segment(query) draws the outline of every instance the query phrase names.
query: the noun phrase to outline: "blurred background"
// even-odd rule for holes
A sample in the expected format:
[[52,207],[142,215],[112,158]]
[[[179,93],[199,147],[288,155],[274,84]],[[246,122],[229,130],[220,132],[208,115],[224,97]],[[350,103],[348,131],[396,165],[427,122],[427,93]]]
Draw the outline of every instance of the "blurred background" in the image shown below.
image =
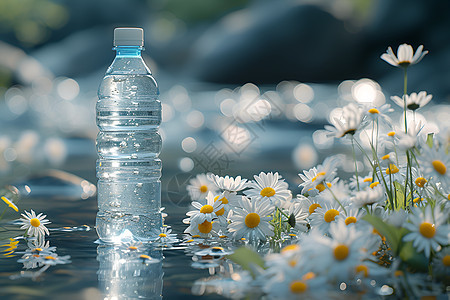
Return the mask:
[[[1,0],[0,8],[0,184],[15,184],[23,189],[30,185],[35,196],[51,194],[76,199],[86,199],[95,195],[95,139],[97,132],[95,121],[95,108],[97,87],[114,56],[112,49],[113,29],[120,26],[143,27],[145,32],[145,48],[144,57],[160,86],[163,109],[162,137],[163,185],[168,200],[177,201],[184,192],[177,188],[194,174],[209,171],[222,175],[239,175],[250,176],[261,171],[280,171],[296,191],[298,173],[321,162],[324,157],[348,147],[326,137],[322,130],[334,108],[352,101],[361,102],[390,103],[390,95],[401,95],[403,86],[402,72],[381,60],[380,56],[391,45],[395,52],[399,44],[408,43],[415,49],[422,44],[430,52],[421,63],[410,68],[408,85],[409,92],[425,90],[433,95],[433,105],[422,113],[432,117],[427,130],[433,131],[438,123],[448,123],[450,95],[450,1],[390,0],[168,0],[137,1],[101,0]],[[350,163],[343,171],[351,172],[354,165]]]

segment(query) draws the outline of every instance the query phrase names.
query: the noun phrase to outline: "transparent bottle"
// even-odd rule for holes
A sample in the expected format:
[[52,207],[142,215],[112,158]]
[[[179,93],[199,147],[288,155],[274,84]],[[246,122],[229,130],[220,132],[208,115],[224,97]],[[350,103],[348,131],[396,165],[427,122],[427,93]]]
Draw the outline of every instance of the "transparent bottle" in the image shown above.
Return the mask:
[[152,228],[161,226],[162,220],[160,211],[161,201],[160,179],[161,175],[161,162],[158,156],[161,149],[161,138],[158,131],[161,120],[161,104],[159,100],[159,90],[156,82],[141,56],[143,48],[143,30],[139,28],[116,28],[114,32],[114,50],[116,50],[116,57],[107,71],[99,87],[96,109],[96,118],[99,131],[96,142],[99,157],[97,161],[98,193],[98,211],[96,221],[97,232],[101,240],[108,243],[119,241],[124,235],[128,240],[131,234],[134,240],[146,240],[151,238],[150,233]]

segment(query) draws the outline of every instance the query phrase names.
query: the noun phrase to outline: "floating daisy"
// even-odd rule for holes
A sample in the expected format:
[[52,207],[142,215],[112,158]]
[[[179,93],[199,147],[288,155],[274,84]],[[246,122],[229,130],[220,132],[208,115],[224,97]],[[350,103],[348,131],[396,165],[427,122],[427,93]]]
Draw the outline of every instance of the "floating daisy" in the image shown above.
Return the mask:
[[205,221],[212,222],[213,219],[217,218],[216,212],[223,208],[222,202],[218,201],[214,202],[214,195],[209,191],[206,198],[207,201],[205,205],[203,205],[197,201],[192,202],[192,206],[196,209],[188,212],[185,214],[190,217],[186,222],[191,223],[200,224]]
[[291,193],[288,189],[288,184],[282,179],[277,172],[275,174],[271,172],[267,173],[262,172],[258,175],[254,175],[255,180],[249,183],[247,186],[251,188],[243,193],[255,200],[260,200],[264,201],[268,200],[270,203],[279,207],[283,202],[287,200],[291,197]]
[[209,179],[207,174],[199,174],[194,178],[190,179],[189,184],[188,186],[187,184],[187,189],[192,200],[198,201],[200,200],[204,200],[208,193],[209,192],[215,193],[217,192],[217,188],[215,184]]
[[247,186],[247,179],[242,179],[240,175],[235,178],[227,176],[223,177],[221,177],[217,175],[212,174],[208,174],[208,179],[213,182],[219,189],[230,192],[237,192],[242,190],[246,188]]
[[173,229],[169,229],[167,226],[163,226],[165,227],[162,227],[158,230],[152,230],[152,234],[156,236],[154,240],[152,240],[153,243],[164,246],[165,245],[169,245],[175,243],[179,241],[176,234],[175,233],[171,233]]
[[435,206],[433,211],[429,204],[424,211],[416,207],[412,208],[412,212],[410,215],[410,223],[404,224],[404,227],[411,231],[411,232],[404,236],[403,241],[412,241],[414,246],[419,252],[423,251],[428,259],[430,256],[431,250],[436,250],[440,248],[440,245],[446,245],[450,243],[449,226],[446,224],[448,215],[440,210],[441,207]]
[[448,188],[450,185],[450,155],[446,153],[445,147],[440,147],[438,150],[437,147],[430,148],[426,146],[424,146],[421,151],[421,156],[419,157],[419,161],[422,171],[426,178],[430,178],[434,183],[441,182],[441,185]]
[[274,207],[267,201],[250,201],[246,196],[242,196],[240,207],[235,209],[233,214],[231,217],[231,222],[228,227],[230,232],[233,233],[234,238],[238,240],[244,238],[251,241],[265,241],[268,236],[272,236],[274,233],[272,227],[269,223],[272,217],[267,217],[274,212]]
[[377,120],[377,119],[382,121],[386,124],[390,125],[393,122],[387,114],[393,112],[394,110],[395,109],[391,108],[390,104],[384,104],[380,106],[376,106],[370,105],[365,106],[365,115],[366,115],[368,119],[373,120]]
[[404,99],[397,96],[392,96],[391,98],[394,102],[395,103],[402,108],[406,107],[408,109],[414,111],[424,106],[430,102],[432,98],[432,94],[428,95],[425,91],[422,91],[418,93],[418,94],[414,92],[409,95],[404,95]]
[[4,196],[2,196],[1,199],[11,208],[17,212],[18,212],[18,207],[10,200]]
[[400,67],[407,67],[410,65],[416,64],[421,61],[424,56],[429,52],[427,51],[423,51],[423,45],[420,45],[417,49],[415,55],[412,46],[404,43],[398,47],[397,56],[394,53],[391,47],[388,47],[387,52],[381,55],[381,59],[385,60],[385,61],[393,66]]
[[424,125],[420,122],[422,121],[417,122],[411,121],[408,125],[408,129],[407,133],[404,132],[399,130],[396,135],[397,141],[397,145],[400,150],[406,150],[414,148],[417,144],[418,140],[418,136]]
[[325,129],[329,133],[326,135],[340,138],[345,136],[348,134],[353,136],[360,127],[362,120],[363,122],[364,112],[361,107],[353,103],[347,104],[342,110],[342,114],[340,118],[334,117],[331,118],[330,123],[334,126],[325,125]]
[[27,229],[27,235],[32,237],[34,236],[42,240],[45,236],[45,234],[49,235],[49,232],[45,225],[52,223],[45,219],[46,215],[40,214],[36,216],[35,212],[32,209],[30,213],[24,210],[25,214],[21,214],[24,218],[18,219],[19,225],[23,225],[20,229]]

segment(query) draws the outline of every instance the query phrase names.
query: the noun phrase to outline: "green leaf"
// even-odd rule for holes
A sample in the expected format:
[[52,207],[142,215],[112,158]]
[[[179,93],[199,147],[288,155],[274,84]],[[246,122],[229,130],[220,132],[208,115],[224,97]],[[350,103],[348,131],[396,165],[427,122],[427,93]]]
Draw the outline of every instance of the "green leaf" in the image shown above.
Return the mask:
[[229,259],[241,266],[244,270],[248,270],[254,277],[257,274],[253,274],[253,270],[251,266],[254,265],[258,266],[264,269],[265,268],[263,259],[258,253],[251,249],[247,247],[241,247],[237,249],[236,249],[234,253],[227,256]]
[[368,222],[383,236],[384,236],[392,251],[396,254],[402,241],[401,240],[404,234],[404,228],[398,228],[392,225],[385,223],[381,218],[371,215],[365,215],[362,219]]
[[427,136],[426,144],[431,148],[433,147],[433,133],[429,133]]
[[397,202],[393,204],[395,205],[394,210],[404,209],[405,208],[404,205],[405,193],[404,186],[398,182],[396,181],[394,181],[394,188],[396,195]]
[[428,261],[424,254],[422,253],[418,253],[413,246],[412,242],[406,242],[408,243],[403,243],[403,244],[399,253],[400,258],[414,271],[427,272],[428,270]]

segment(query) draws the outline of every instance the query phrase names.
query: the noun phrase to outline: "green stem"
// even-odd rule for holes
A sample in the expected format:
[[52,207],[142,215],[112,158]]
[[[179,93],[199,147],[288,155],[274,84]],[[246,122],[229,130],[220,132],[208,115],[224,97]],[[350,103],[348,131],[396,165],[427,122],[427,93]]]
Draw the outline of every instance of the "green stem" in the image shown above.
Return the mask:
[[404,117],[405,129],[405,133],[407,133],[407,118],[406,113],[407,109],[406,104],[407,86],[407,67],[404,67],[404,89],[403,93],[404,109]]
[[356,178],[357,186],[358,191],[360,191],[359,181],[357,168],[357,164],[355,152],[354,145],[354,138],[352,134],[351,138],[352,144],[352,151],[355,167],[355,174]]
[[8,208],[9,207],[6,207],[0,216],[0,220],[1,220],[3,216]]

